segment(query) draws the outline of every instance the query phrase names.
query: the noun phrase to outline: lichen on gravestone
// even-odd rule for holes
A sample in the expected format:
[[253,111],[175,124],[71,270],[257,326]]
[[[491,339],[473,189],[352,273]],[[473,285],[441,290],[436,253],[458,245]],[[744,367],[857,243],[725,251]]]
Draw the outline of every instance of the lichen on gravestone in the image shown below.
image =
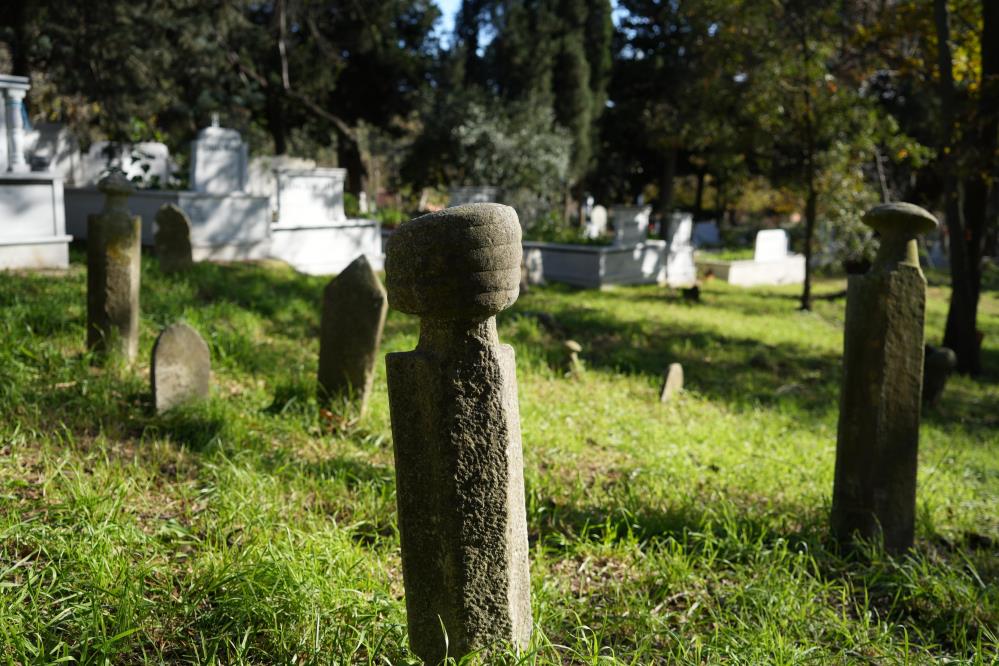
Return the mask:
[[181,405],[208,399],[210,390],[211,363],[209,348],[198,332],[185,323],[175,323],[165,328],[158,337],[152,350],[150,370],[151,387],[156,411],[161,413]]
[[409,635],[412,650],[430,665],[448,656],[459,660],[474,651],[502,645],[525,649],[532,631],[526,516],[520,424],[513,348],[499,343],[494,315],[513,304],[518,294],[522,248],[520,226],[513,208],[497,204],[468,204],[427,215],[402,225],[389,241],[385,260],[389,303],[394,309],[420,317],[420,337],[415,351],[389,354],[386,358],[397,483],[397,498]]
[[128,197],[135,191],[132,185],[119,171],[114,171],[99,182],[97,189],[105,195],[105,204],[101,212],[87,217],[87,347],[105,357],[112,357],[132,362],[137,354],[139,330],[140,241],[140,218],[131,214],[127,207]]
[[865,215],[863,221],[881,234],[881,245],[870,272],[849,277],[844,344],[844,372],[842,381],[831,524],[836,539],[847,544],[858,538],[883,541],[886,551],[898,553],[912,547],[914,535],[918,441],[923,377],[926,282],[919,265],[916,237],[937,227],[937,220],[922,208],[905,202],[876,206]]

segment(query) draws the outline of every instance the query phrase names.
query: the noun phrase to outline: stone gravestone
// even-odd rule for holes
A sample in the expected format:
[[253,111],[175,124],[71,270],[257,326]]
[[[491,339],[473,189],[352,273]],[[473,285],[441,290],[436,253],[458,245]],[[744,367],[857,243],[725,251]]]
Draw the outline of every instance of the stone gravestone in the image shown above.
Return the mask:
[[606,233],[608,216],[607,209],[600,205],[596,205],[591,210],[584,230],[586,238],[594,239],[599,238]]
[[924,376],[922,395],[923,403],[930,406],[936,406],[944,391],[949,376],[957,366],[957,358],[954,351],[946,347],[936,347],[929,345],[925,345]]
[[213,125],[201,130],[192,145],[190,178],[192,189],[197,192],[221,195],[244,191],[247,185],[248,157],[248,149],[239,132],[233,129],[219,127],[213,118]]
[[161,270],[166,273],[181,272],[190,269],[193,264],[191,238],[191,222],[185,212],[175,204],[168,204],[161,207],[156,215],[154,240],[156,254],[159,260]]
[[754,256],[754,261],[760,263],[776,261],[782,261],[787,258],[789,245],[786,231],[782,229],[771,229],[758,231],[755,241]]
[[666,282],[672,288],[693,286],[697,280],[697,272],[694,257],[694,248],[692,243],[693,217],[690,213],[675,213],[670,216],[670,226],[669,231],[670,241],[668,249],[666,273]]
[[275,172],[278,219],[282,225],[317,226],[346,222],[344,203],[344,187],[347,173],[345,169],[335,168],[315,168],[307,170],[279,169]]
[[89,349],[110,356],[117,356],[131,362],[137,354],[139,330],[140,238],[141,219],[127,210],[127,199],[135,190],[122,173],[116,171],[103,178],[97,187],[105,196],[104,210],[88,217],[87,266],[87,343]]
[[611,217],[614,223],[615,233],[614,244],[618,246],[631,246],[646,241],[648,237],[649,220],[651,208],[647,206],[616,206],[611,209]]
[[937,219],[920,207],[905,203],[882,204],[870,210],[862,220],[881,234],[881,245],[870,272],[849,277],[844,343],[844,359],[831,523],[835,537],[846,544],[856,536],[868,539],[882,538],[887,551],[899,554],[913,545],[916,498],[917,453],[923,376],[926,282],[919,265],[916,237],[937,227]]
[[521,260],[521,229],[514,209],[498,204],[469,204],[423,216],[401,226],[387,243],[386,273],[389,302],[393,308],[420,317],[420,339],[415,351],[389,354],[386,359],[396,469],[399,524],[410,643],[414,652],[429,664],[438,664],[446,655],[460,661],[467,653],[499,643],[511,643],[519,649],[526,647],[532,630],[525,500],[520,425],[513,348],[499,343],[494,316],[517,300]]
[[683,369],[681,363],[670,363],[660,391],[660,402],[664,403],[669,401],[683,389],[684,380]]
[[180,405],[207,399],[210,389],[211,362],[209,348],[197,331],[185,323],[175,323],[164,329],[158,337],[153,348],[150,373],[153,396],[156,412],[161,413]]
[[360,414],[364,412],[373,382],[374,369],[387,310],[386,293],[366,258],[362,255],[357,258],[341,273],[327,284],[323,294],[318,377],[320,401],[328,404],[338,398],[353,398]]

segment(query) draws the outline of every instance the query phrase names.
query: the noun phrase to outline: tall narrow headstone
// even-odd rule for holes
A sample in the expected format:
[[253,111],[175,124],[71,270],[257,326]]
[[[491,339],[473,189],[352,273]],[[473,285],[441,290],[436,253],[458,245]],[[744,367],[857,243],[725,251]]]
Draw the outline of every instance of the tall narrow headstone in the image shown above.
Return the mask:
[[134,360],[138,348],[139,326],[140,244],[140,217],[131,215],[127,207],[127,201],[134,188],[120,172],[113,172],[100,181],[98,188],[105,196],[104,210],[88,217],[87,266],[87,347],[109,356],[119,356],[128,361]]
[[157,338],[152,352],[150,376],[154,401],[157,412],[163,412],[183,404],[207,399],[210,388],[210,353],[207,345],[195,329],[184,323],[175,323],[164,329]]
[[389,303],[394,309],[420,317],[420,337],[415,351],[389,354],[386,359],[397,481],[397,496],[410,645],[427,664],[438,664],[445,654],[458,660],[473,651],[500,642],[523,648],[528,642],[532,628],[522,450],[513,348],[498,341],[495,316],[517,299],[522,248],[520,226],[514,209],[494,203],[462,205],[424,216],[402,225],[389,241],[385,260]]
[[588,238],[594,239],[599,238],[606,233],[608,216],[607,209],[601,205],[596,205],[590,210],[589,218],[586,222],[584,230],[584,234]]
[[160,208],[156,215],[154,243],[161,270],[166,273],[182,272],[189,269],[193,264],[193,260],[191,240],[191,222],[185,212],[175,204],[166,204]]
[[323,296],[321,323],[318,379],[320,400],[326,402],[343,397],[353,397],[359,413],[363,413],[371,390],[376,360],[388,305],[385,291],[366,258],[362,254],[326,286]]
[[882,242],[873,266],[867,274],[850,276],[844,342],[844,371],[841,397],[831,522],[834,535],[845,544],[857,536],[867,539],[882,539],[887,551],[897,553],[912,547],[914,535],[918,441],[923,373],[926,282],[919,265],[916,237],[937,227],[937,219],[920,207],[905,203],[877,205],[864,216],[864,222],[880,233]]

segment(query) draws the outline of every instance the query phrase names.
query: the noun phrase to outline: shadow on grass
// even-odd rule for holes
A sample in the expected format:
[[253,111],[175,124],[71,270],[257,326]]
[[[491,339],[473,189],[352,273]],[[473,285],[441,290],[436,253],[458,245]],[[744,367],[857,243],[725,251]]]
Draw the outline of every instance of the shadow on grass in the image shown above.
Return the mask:
[[142,427],[141,433],[143,437],[166,437],[176,444],[184,446],[194,452],[203,452],[219,442],[227,428],[227,415],[209,400],[205,402],[181,405],[162,414],[154,415]]
[[[658,381],[671,362],[683,363],[687,387],[707,397],[741,407],[786,405],[815,414],[824,414],[838,405],[841,364],[837,354],[821,354],[793,345],[770,345],[751,338],[721,334],[709,329],[696,329],[688,324],[675,325],[623,320],[597,309],[569,308],[552,313],[566,336],[581,343],[584,349],[582,356],[588,368],[646,375]],[[553,339],[544,349],[543,355],[550,367],[559,367],[564,357],[561,341]]]
[[[988,640],[990,628],[999,618],[982,599],[999,579],[999,544],[978,535],[965,535],[958,544],[945,542],[937,534],[918,542],[912,553],[893,558],[886,555],[878,544],[864,544],[852,549],[841,548],[828,532],[828,507],[816,508],[768,502],[765,511],[751,504],[719,510],[718,502],[707,502],[704,509],[692,503],[659,510],[639,505],[630,508],[560,503],[535,497],[529,512],[529,536],[531,543],[559,553],[585,541],[604,545],[635,541],[644,552],[670,542],[721,577],[728,569],[735,580],[748,576],[744,570],[785,569],[792,576],[801,569],[801,560],[786,554],[808,554],[807,574],[821,583],[845,584],[849,602],[843,610],[856,619],[874,614],[890,624],[904,626],[911,642],[931,648],[938,645],[953,654],[973,655],[980,640]],[[795,525],[780,525],[773,518],[794,516]]]
[[290,268],[264,270],[262,265],[251,263],[216,264],[200,263],[185,277],[194,286],[198,300],[205,302],[226,300],[269,319],[286,311],[290,302],[298,300],[313,304],[318,309],[321,302],[321,278],[312,278],[296,273]]

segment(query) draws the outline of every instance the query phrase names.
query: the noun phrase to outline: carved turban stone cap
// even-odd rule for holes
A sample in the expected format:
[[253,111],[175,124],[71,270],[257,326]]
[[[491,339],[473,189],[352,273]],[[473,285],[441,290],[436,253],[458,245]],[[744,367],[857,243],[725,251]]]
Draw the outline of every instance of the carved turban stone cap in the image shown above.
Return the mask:
[[446,319],[472,319],[492,316],[513,304],[518,296],[522,252],[520,224],[514,208],[496,203],[477,203],[458,206],[420,217],[402,225],[389,239],[386,251],[386,283],[390,306],[405,313]]
[[930,213],[921,207],[914,204],[903,202],[898,202],[879,205],[869,210],[863,217],[863,222],[884,235],[914,237],[936,229],[938,225],[937,219]]

